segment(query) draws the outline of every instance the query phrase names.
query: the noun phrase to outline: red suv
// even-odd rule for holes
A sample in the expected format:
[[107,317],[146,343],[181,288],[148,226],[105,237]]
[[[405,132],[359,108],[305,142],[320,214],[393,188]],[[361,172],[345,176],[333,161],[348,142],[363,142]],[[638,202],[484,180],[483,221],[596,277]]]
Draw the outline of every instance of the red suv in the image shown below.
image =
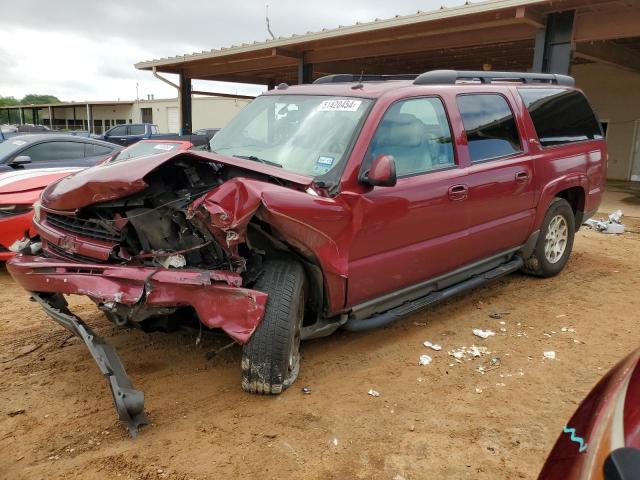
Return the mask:
[[547,74],[439,70],[415,76],[367,76],[335,75],[321,78],[312,85],[290,86],[283,84],[252,101],[210,142],[211,153],[181,152],[102,165],[78,173],[47,187],[36,207],[34,221],[41,240],[42,252],[29,245],[7,265],[11,273],[57,321],[82,337],[110,381],[120,416],[133,429],[144,421],[141,393],[133,389],[115,354],[67,309],[62,293],[88,295],[116,325],[167,330],[190,324],[222,329],[242,346],[242,388],[253,393],[278,394],[298,377],[300,340],[324,336],[340,328],[358,331],[380,326],[419,309],[519,269],[545,278],[561,272],[571,252],[575,229],[597,209],[603,194],[607,154],[600,123],[571,77]]

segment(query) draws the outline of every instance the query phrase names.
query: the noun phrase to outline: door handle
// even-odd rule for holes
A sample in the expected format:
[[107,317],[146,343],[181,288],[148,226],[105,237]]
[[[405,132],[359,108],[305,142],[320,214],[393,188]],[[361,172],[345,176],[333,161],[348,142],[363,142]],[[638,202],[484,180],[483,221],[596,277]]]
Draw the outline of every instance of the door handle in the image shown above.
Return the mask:
[[451,200],[456,201],[465,200],[468,196],[468,192],[469,190],[467,186],[462,184],[458,185],[451,186],[448,190],[448,195]]
[[515,178],[516,182],[519,183],[527,183],[529,180],[529,173],[525,171],[520,172],[516,173]]

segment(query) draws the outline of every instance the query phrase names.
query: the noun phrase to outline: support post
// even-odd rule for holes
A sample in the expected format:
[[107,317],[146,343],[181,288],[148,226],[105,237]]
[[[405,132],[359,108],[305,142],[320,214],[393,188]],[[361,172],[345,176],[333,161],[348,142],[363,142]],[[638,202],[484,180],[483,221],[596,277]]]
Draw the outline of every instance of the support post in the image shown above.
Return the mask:
[[24,120],[23,109],[21,108],[19,108],[19,125],[23,125],[24,124]]
[[572,53],[572,38],[575,10],[548,14],[545,28],[539,31],[536,37],[534,51],[534,55],[532,68],[534,72],[545,73],[569,74],[570,72]]
[[53,109],[50,105],[48,108],[49,116],[49,126],[53,131]]
[[313,79],[313,64],[307,63],[305,61],[305,57],[304,53],[298,61],[298,84],[308,84],[312,83]]
[[92,122],[93,124],[92,117],[92,108],[91,106],[88,102],[86,106],[87,110],[87,129],[90,135],[93,133]]
[[188,135],[192,133],[192,83],[191,79],[186,77],[183,72],[180,74],[179,91],[179,103],[181,123],[180,131],[181,135]]

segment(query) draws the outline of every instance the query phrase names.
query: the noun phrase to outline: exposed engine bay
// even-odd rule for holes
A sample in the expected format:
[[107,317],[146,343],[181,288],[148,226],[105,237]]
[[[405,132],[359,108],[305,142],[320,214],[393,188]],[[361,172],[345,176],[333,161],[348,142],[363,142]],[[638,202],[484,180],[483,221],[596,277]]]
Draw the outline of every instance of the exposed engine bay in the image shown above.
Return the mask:
[[[44,218],[46,224],[87,237],[109,242],[112,246],[108,258],[99,260],[104,263],[135,267],[153,267],[163,269],[192,269],[229,272],[230,284],[247,288],[251,286],[259,274],[263,258],[270,249],[287,249],[269,234],[269,227],[254,214],[259,206],[259,200],[251,200],[238,193],[238,184],[250,178],[284,185],[285,180],[219,163],[187,157],[176,157],[143,177],[147,187],[133,194],[117,199],[93,204],[77,209],[73,217],[48,212]],[[148,330],[172,330],[187,323],[183,308],[180,321],[171,318],[181,307],[147,308],[143,303],[133,306],[114,301],[95,302],[118,325],[134,324]],[[44,251],[51,256],[69,258],[86,263],[99,261],[77,252],[70,254],[51,242],[44,241]],[[225,185],[229,193],[219,192],[217,199],[229,200],[229,204],[206,204],[207,194]],[[194,316],[193,325],[199,324]]]

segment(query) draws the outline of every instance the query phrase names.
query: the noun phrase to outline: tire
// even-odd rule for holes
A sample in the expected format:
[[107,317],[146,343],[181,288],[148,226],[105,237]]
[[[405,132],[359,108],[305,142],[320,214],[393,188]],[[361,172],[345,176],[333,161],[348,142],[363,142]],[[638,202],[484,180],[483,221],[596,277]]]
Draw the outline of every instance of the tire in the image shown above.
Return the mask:
[[554,276],[561,272],[567,263],[573,246],[575,230],[575,216],[570,205],[565,199],[556,197],[551,203],[546,213],[533,254],[525,262],[523,272],[546,278]]
[[301,263],[288,260],[275,260],[265,262],[263,272],[256,282],[254,288],[269,294],[264,316],[250,340],[243,348],[241,368],[242,368],[242,389],[248,392],[258,394],[279,394],[290,386],[298,376],[300,361],[300,337],[305,307],[305,274]]

